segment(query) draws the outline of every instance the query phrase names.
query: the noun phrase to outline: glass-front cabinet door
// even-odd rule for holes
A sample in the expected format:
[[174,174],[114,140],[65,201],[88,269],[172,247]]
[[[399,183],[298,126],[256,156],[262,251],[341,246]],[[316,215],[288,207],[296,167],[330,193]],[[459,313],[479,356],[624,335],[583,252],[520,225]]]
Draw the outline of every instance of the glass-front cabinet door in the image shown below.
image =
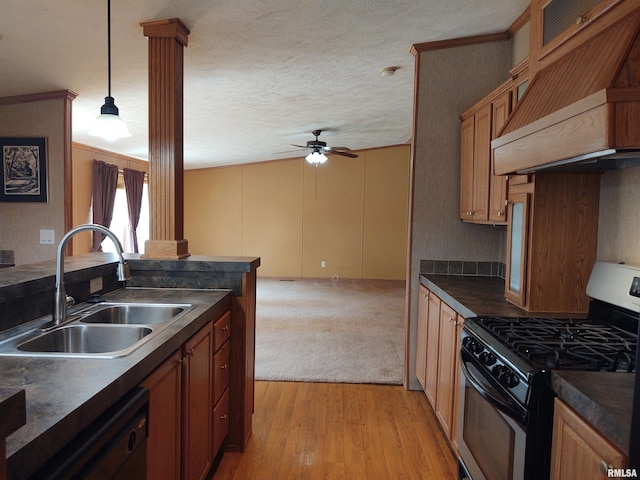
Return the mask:
[[529,202],[530,194],[526,193],[510,193],[508,199],[508,222],[507,265],[505,287],[505,295],[508,300],[524,308],[526,301],[526,270],[528,226],[529,216]]

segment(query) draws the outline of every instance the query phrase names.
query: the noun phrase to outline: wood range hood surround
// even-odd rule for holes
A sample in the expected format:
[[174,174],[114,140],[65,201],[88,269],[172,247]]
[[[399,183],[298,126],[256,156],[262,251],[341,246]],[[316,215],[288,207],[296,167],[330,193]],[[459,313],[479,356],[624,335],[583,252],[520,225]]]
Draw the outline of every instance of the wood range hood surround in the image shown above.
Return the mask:
[[491,144],[494,155],[494,170],[497,175],[534,172],[552,169],[570,171],[600,170],[640,165],[640,11],[612,26],[536,73],[524,95],[505,124],[498,137]]

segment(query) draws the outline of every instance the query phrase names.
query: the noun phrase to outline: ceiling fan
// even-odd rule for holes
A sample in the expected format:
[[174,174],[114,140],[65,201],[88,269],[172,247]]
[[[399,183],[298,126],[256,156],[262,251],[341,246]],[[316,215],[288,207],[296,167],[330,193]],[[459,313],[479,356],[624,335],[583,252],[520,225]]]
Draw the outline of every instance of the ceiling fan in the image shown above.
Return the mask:
[[306,146],[292,144],[292,146],[309,149],[312,151],[304,158],[310,163],[315,164],[324,163],[327,159],[325,153],[345,156],[351,158],[357,158],[358,154],[350,153],[350,148],[344,147],[331,147],[327,146],[326,142],[318,140],[319,135],[321,134],[322,130],[318,129],[311,132],[315,136],[315,140],[306,141]]

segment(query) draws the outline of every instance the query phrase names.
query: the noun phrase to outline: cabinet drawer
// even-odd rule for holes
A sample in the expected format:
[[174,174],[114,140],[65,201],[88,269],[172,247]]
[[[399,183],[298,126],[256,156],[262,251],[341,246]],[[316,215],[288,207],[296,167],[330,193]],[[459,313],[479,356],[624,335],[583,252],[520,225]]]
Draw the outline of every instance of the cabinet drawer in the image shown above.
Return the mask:
[[214,456],[216,455],[222,444],[229,430],[229,389],[226,389],[220,400],[213,409],[213,422],[212,443]]
[[226,312],[223,316],[214,323],[214,351],[217,351],[222,345],[230,336],[230,312]]
[[214,354],[214,377],[213,394],[214,404],[216,403],[229,384],[229,366],[230,344],[231,343],[227,342]]

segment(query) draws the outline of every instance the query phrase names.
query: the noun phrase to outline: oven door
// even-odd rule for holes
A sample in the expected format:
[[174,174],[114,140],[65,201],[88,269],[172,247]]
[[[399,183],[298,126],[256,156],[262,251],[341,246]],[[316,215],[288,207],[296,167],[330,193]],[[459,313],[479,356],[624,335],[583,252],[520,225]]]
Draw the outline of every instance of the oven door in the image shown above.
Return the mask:
[[[500,390],[496,381],[491,376],[485,376],[477,366],[474,358],[463,350],[461,356],[460,392],[458,434],[458,448],[461,460],[472,480],[524,480],[526,432],[522,423],[526,416],[526,410]],[[466,474],[461,471],[461,478]]]

